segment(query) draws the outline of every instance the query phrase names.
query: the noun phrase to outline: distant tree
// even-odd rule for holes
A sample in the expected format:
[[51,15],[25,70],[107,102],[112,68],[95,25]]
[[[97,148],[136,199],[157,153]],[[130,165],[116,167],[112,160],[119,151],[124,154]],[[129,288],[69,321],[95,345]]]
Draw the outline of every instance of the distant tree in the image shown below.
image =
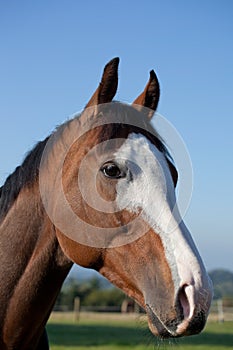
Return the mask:
[[[118,293],[120,292],[114,290],[117,288],[113,288],[109,283],[106,283],[105,279],[100,278],[96,277],[91,277],[90,279],[79,281],[74,278],[70,278],[66,281],[61,290],[58,296],[54,309],[65,310],[63,309],[69,310],[73,310],[74,303],[74,299],[79,296],[81,305],[88,305],[87,299],[92,300],[90,306],[94,305],[98,305],[100,306],[104,305],[108,305],[112,303],[115,305]],[[105,302],[99,304],[97,303],[102,301],[105,300]],[[113,302],[110,301],[111,298],[113,298]]]
[[94,290],[88,295],[86,297],[83,301],[83,305],[90,306],[121,306],[122,303],[125,298],[125,294],[121,291],[118,289],[114,287],[110,289],[98,290]]

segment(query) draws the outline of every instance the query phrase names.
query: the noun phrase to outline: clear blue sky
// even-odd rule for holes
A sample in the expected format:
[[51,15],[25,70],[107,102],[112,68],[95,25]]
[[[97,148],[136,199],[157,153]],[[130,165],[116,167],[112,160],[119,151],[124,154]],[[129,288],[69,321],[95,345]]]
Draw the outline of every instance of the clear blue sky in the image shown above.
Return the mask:
[[25,154],[37,141],[42,139],[70,115],[82,109],[99,82],[102,69],[105,63],[114,56],[121,57],[119,91],[116,97],[120,101],[131,102],[141,90],[147,80],[149,70],[153,68],[157,71],[161,84],[162,95],[158,111],[173,123],[184,139],[191,156],[194,172],[194,188],[192,201],[186,216],[186,221],[200,250],[208,269],[223,267],[233,271],[233,164],[232,160],[233,146],[233,118],[232,114],[233,90],[233,4],[232,0],[178,1],[169,0],[153,1],[93,1],[88,0],[82,1],[69,0],[65,1],[0,1],[0,115],[1,125],[0,152],[0,185],[4,182],[5,177],[21,162]]

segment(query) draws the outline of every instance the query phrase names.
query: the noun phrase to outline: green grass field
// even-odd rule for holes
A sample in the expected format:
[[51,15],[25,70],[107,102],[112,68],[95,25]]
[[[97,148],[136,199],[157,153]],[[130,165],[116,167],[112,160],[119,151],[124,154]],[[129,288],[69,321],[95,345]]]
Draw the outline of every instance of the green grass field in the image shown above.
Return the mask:
[[209,322],[202,334],[173,341],[161,341],[151,335],[147,328],[145,319],[139,318],[135,320],[131,317],[128,319],[125,317],[114,319],[114,316],[110,317],[99,316],[87,317],[81,316],[79,322],[72,320],[72,316],[65,319],[57,318],[51,318],[47,326],[51,349],[54,350],[80,350],[88,348],[91,350],[109,349],[107,350],[124,350],[129,349],[142,350],[167,349],[188,350],[192,349],[211,350],[228,350],[233,349],[233,322],[226,322],[222,324],[215,322]]

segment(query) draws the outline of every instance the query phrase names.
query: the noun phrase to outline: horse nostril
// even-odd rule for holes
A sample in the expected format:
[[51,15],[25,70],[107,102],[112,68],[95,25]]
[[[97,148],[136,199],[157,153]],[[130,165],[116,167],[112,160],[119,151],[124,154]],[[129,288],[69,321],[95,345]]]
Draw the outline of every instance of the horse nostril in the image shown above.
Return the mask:
[[183,316],[183,319],[189,319],[193,316],[194,310],[194,287],[191,285],[184,284],[180,289],[178,294],[178,298],[179,304],[180,305]]

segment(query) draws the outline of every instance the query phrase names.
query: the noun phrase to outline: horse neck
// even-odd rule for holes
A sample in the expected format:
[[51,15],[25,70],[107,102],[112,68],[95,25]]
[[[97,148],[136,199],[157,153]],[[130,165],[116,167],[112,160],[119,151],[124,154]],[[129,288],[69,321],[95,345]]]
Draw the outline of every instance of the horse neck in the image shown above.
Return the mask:
[[2,337],[8,345],[7,341],[15,345],[11,348],[30,348],[29,344],[40,336],[54,304],[60,288],[72,265],[70,261],[63,253],[60,247],[54,232],[54,227],[44,212],[39,196],[38,183],[30,188],[23,188],[9,211],[0,224],[0,278],[1,282],[0,295],[1,304],[0,313],[0,328],[3,332]]

